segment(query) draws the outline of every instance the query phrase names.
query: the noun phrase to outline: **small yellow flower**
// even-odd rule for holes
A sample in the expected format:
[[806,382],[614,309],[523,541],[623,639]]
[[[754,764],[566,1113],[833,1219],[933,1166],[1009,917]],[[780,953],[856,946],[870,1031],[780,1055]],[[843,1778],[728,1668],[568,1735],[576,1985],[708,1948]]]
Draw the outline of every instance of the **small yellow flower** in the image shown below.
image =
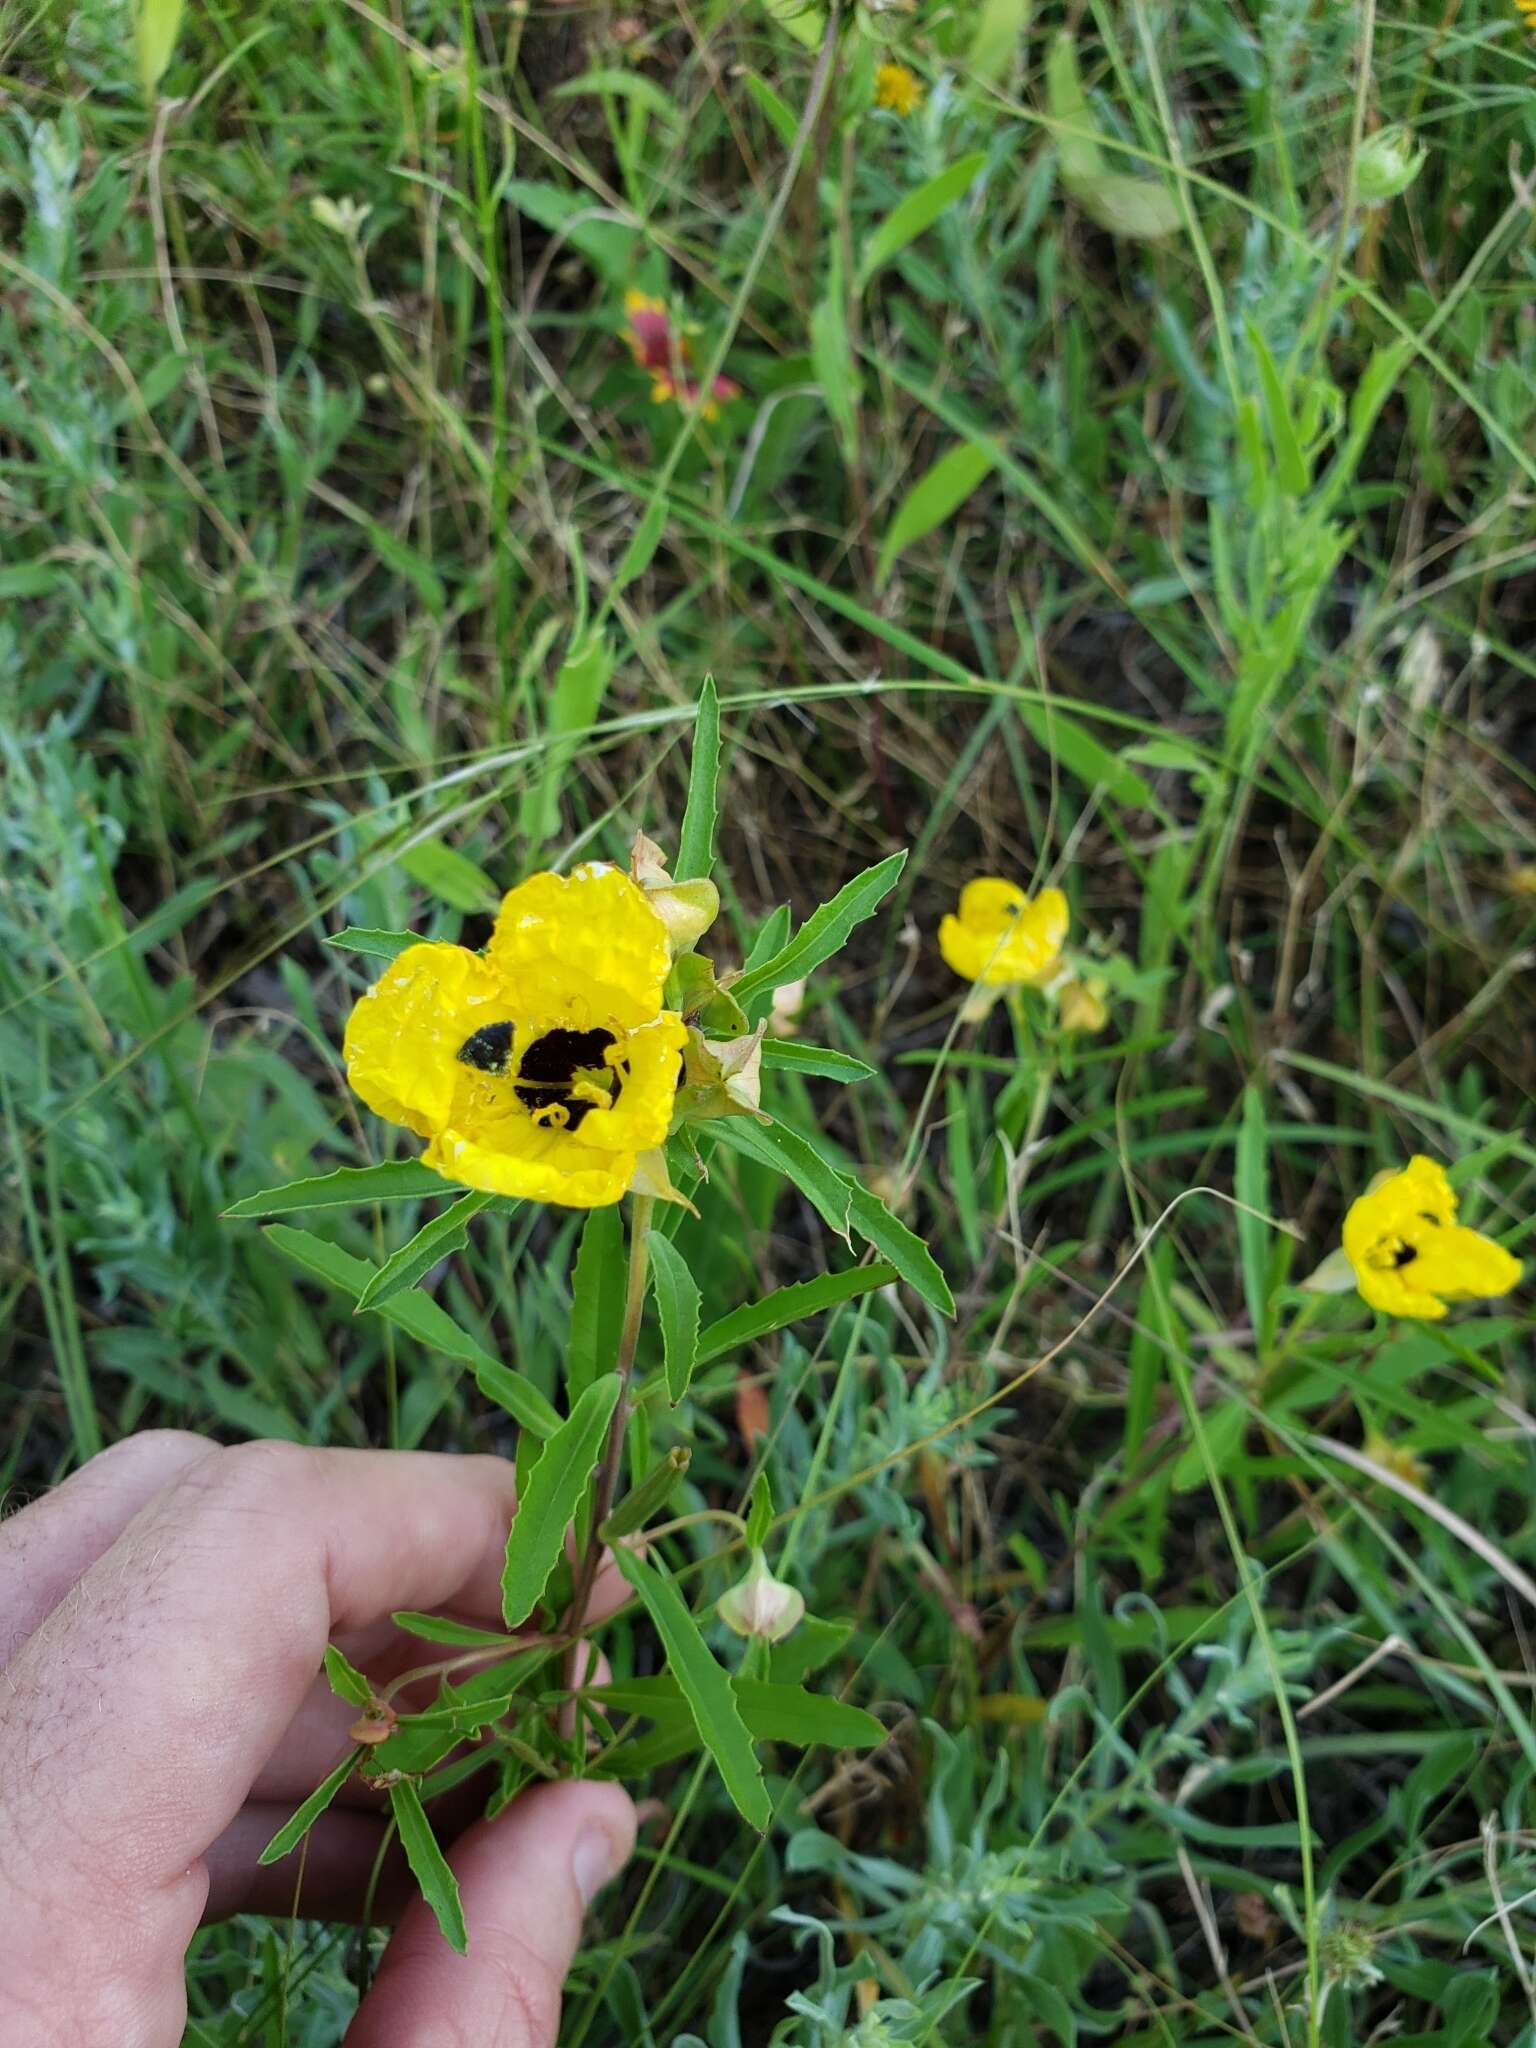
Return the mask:
[[1006,879],[975,878],[962,889],[957,913],[944,916],[939,929],[939,947],[944,960],[957,974],[984,987],[1040,986],[1051,978],[1058,966],[1069,923],[1067,899],[1059,889],[1046,888],[1034,899]]
[[1405,1443],[1394,1442],[1373,1429],[1367,1435],[1362,1447],[1365,1457],[1384,1471],[1420,1491],[1426,1491],[1430,1471]]
[[1103,1030],[1110,1018],[1105,996],[1106,984],[1100,977],[1092,977],[1085,979],[1070,978],[1058,990],[1058,1014],[1061,1027],[1066,1032],[1093,1034]]
[[1449,1301],[1502,1295],[1518,1283],[1522,1263],[1489,1237],[1455,1222],[1457,1198],[1441,1165],[1422,1155],[1414,1155],[1406,1168],[1387,1176],[1352,1204],[1343,1225],[1343,1249],[1353,1270],[1359,1292],[1369,1305],[1388,1315],[1429,1320],[1444,1318]]
[[494,1193],[579,1207],[611,1205],[633,1184],[639,1158],[664,1143],[674,1106],[686,1028],[661,1000],[669,963],[668,930],[634,882],[613,866],[592,862],[566,876],[536,873],[506,895],[484,955],[450,943],[409,946],[356,1004],[347,1025],[344,1049],[350,1084],[374,1112],[428,1140],[423,1162],[447,1179]]
[[925,88],[914,72],[906,65],[896,62],[886,62],[877,67],[875,78],[875,99],[877,106],[887,109],[905,119],[921,105],[925,95]]

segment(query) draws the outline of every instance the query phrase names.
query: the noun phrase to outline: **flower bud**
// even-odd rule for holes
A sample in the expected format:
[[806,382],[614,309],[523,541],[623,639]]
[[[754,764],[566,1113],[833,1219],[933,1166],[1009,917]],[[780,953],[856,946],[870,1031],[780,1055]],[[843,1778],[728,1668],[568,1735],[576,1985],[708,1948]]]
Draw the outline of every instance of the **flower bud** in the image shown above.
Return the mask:
[[1379,130],[1363,141],[1356,160],[1355,188],[1358,199],[1365,205],[1378,206],[1402,195],[1419,175],[1427,156],[1425,149],[1415,149],[1410,131],[1400,123]]
[[643,890],[651,907],[666,927],[671,958],[690,953],[719,913],[719,894],[714,884],[705,879],[674,883],[660,847],[642,833],[637,833],[631,853],[630,876]]
[[717,1612],[728,1627],[741,1636],[775,1642],[787,1637],[805,1616],[805,1600],[801,1594],[789,1585],[774,1578],[769,1571],[763,1550],[754,1548],[745,1578],[718,1601]]
[[1064,1031],[1094,1034],[1104,1029],[1109,1019],[1108,1007],[1104,999],[1105,983],[1101,978],[1094,977],[1087,979],[1069,979],[1061,986],[1058,997],[1060,1026]]
[[727,1040],[706,1040],[698,1030],[689,1029],[683,1055],[684,1077],[677,1096],[677,1118],[685,1120],[704,1120],[733,1115],[749,1115],[766,1122],[760,1110],[762,1042],[767,1025],[761,1024],[752,1033]]

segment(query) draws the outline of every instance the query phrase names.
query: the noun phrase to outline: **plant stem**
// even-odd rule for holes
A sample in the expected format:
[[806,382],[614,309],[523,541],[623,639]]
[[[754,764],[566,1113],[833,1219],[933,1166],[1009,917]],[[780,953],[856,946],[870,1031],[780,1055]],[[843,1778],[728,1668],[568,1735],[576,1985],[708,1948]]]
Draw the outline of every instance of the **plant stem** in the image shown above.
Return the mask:
[[576,1639],[581,1633],[603,1549],[599,1531],[613,1509],[630,1408],[628,1397],[643,1312],[648,1265],[647,1233],[656,1198],[636,1194],[631,1214],[626,1302],[616,1364],[621,1383],[598,1476],[588,1540],[570,1610],[569,1635]]

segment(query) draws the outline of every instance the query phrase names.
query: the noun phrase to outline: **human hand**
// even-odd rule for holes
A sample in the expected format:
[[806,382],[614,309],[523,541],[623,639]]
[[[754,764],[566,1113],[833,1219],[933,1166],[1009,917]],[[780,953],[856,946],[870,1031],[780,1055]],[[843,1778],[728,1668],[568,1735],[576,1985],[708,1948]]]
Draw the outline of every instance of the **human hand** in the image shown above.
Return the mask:
[[[0,2041],[13,2048],[178,2048],[186,2021],[183,1956],[199,1920],[237,1911],[291,1912],[300,1853],[263,1869],[258,1852],[343,1753],[355,1709],[334,1699],[319,1672],[330,1639],[373,1676],[418,1663],[387,1618],[394,1609],[441,1610],[482,1624],[499,1621],[499,1578],[514,1498],[511,1468],[498,1458],[312,1449],[272,1441],[225,1449],[172,1430],[126,1439],[0,1526]],[[401,1869],[386,1868],[380,1914],[400,1921],[345,2040],[349,2048],[550,2048],[587,1900],[622,1867],[634,1843],[634,1809],[619,1786],[589,1781],[543,1784],[495,1818],[468,1826],[450,1851],[470,1932],[469,1957],[455,1956]],[[300,1909],[317,1917],[357,1918],[387,1825],[374,1793],[353,1780],[310,1833]]]

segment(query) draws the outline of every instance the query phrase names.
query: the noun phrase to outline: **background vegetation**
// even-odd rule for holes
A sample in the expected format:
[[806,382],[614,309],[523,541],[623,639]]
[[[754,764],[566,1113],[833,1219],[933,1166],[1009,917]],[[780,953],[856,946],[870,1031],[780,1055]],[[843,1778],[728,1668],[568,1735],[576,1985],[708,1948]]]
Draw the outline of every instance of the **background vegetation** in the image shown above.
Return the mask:
[[[533,867],[676,835],[700,679],[723,695],[728,960],[782,901],[800,912],[892,849],[914,851],[886,909],[806,991],[801,1030],[877,1069],[859,1087],[773,1075],[774,1106],[859,1161],[944,1260],[960,1304],[953,1325],[893,1289],[710,1366],[686,1413],[697,1499],[735,1506],[765,1460],[811,1612],[854,1626],[817,1681],[880,1713],[888,1743],[774,1779],[779,1824],[758,1844],[701,1768],[660,1773],[642,1855],[603,1905],[568,2001],[569,2043],[1193,2043],[1534,2042],[1530,1314],[1520,1299],[1437,1326],[1378,1326],[1355,1299],[1297,1292],[1370,1175],[1420,1149],[1456,1163],[1466,1214],[1519,1250],[1532,1235],[1536,789],[1536,45],[1508,0],[952,3],[847,10],[690,0],[672,7],[194,0],[148,101],[127,0],[10,4],[0,59],[0,758],[0,1096],[11,1155],[0,1218],[0,1486],[25,1497],[122,1432],[168,1420],[232,1438],[508,1447],[509,1423],[452,1364],[297,1269],[228,1203],[304,1170],[389,1155],[340,1082],[339,1024],[369,965],[323,943],[346,924],[481,938],[493,892]],[[1056,1060],[994,1018],[961,1028],[935,924],[972,872],[1062,880],[1079,936],[1117,953],[1110,1029]],[[236,1923],[202,1938],[189,1964],[194,2043],[332,2043],[354,1996],[357,1935]],[[529,1209],[477,1235],[430,1283],[463,1325],[548,1392],[564,1349],[574,1217]],[[805,1206],[741,1161],[687,1243],[709,1316],[849,1257]],[[711,422],[656,403],[622,339],[626,290],[660,293],[743,391]],[[315,1225],[375,1262],[429,1213],[408,1202]],[[873,105],[876,64],[911,65],[927,95],[906,118]],[[644,1629],[610,1630],[616,1668],[648,1668]],[[1361,1452],[1373,1431],[1406,1457],[1393,1484]]]

